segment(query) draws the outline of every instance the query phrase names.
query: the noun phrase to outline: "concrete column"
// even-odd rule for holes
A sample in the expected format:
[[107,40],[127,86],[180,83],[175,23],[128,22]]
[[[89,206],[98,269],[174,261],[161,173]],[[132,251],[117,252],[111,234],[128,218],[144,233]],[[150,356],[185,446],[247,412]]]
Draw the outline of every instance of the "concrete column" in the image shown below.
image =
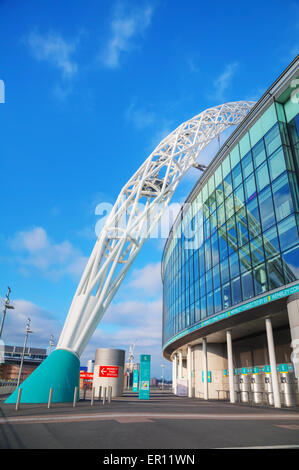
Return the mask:
[[204,387],[204,399],[207,400],[208,398],[208,377],[207,354],[207,342],[206,338],[203,338],[202,343],[203,363],[203,367]]
[[179,351],[179,356],[178,373],[178,379],[181,380],[182,378],[183,362],[183,360],[182,351]]
[[280,408],[281,406],[279,387],[277,373],[277,368],[273,336],[272,323],[270,317],[265,319],[267,338],[268,346],[268,350],[270,362],[272,382],[273,392],[274,404],[275,408]]
[[294,368],[295,376],[298,380],[298,386],[299,384],[299,292],[290,296],[287,300],[287,306],[290,328],[291,338],[292,340],[291,345],[292,349],[291,360],[293,364]]
[[227,343],[227,356],[228,362],[229,380],[230,400],[231,403],[235,403],[235,399],[234,380],[234,374],[233,361],[232,342],[231,331],[227,331],[226,333]]
[[173,365],[173,393],[176,394],[177,382],[177,354],[174,354]]
[[187,353],[187,370],[188,388],[188,397],[192,398],[192,350],[191,346],[188,346]]

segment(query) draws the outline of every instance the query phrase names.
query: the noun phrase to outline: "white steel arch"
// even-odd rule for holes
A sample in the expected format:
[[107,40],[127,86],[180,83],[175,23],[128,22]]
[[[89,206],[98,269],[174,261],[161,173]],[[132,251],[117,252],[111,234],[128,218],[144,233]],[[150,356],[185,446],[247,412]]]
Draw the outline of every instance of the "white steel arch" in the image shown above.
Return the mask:
[[75,294],[56,349],[67,349],[80,356],[119,287],[133,261],[153,229],[165,211],[181,179],[193,165],[203,171],[205,167],[196,162],[199,153],[216,137],[232,125],[238,125],[248,113],[255,102],[239,101],[224,104],[208,109],[191,119],[183,123],[163,140],[150,155],[122,189],[110,214],[96,242]]

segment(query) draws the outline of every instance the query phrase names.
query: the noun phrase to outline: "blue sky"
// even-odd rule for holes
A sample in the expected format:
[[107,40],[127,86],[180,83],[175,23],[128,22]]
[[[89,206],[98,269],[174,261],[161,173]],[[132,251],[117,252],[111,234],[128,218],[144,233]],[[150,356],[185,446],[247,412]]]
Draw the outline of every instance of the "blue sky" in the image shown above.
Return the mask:
[[[50,334],[57,340],[82,271],[95,242],[95,226],[99,218],[94,212],[100,202],[113,203],[122,187],[159,142],[164,137],[181,123],[207,108],[225,101],[258,99],[295,56],[299,48],[299,2],[283,0],[240,2],[162,1],[89,1],[88,5],[78,1],[31,1],[21,2],[1,0],[0,5],[0,78],[5,84],[5,103],[0,105],[1,138],[0,143],[1,158],[0,295],[4,298],[8,284],[12,289],[12,295],[16,309],[8,313],[3,338],[7,344],[22,343],[26,318],[30,316],[35,334],[30,337],[31,344],[47,347]],[[95,347],[120,347],[128,350],[131,343],[136,341],[136,360],[141,353],[153,355],[152,375],[160,376],[161,372],[161,318],[162,314],[160,268],[163,240],[149,240],[133,265],[126,280],[82,356],[82,364],[94,356]],[[195,170],[186,175],[175,196],[175,201],[183,202],[199,175]],[[208,163],[218,146],[213,143],[200,160]],[[167,364],[166,375],[170,379],[170,368]]]

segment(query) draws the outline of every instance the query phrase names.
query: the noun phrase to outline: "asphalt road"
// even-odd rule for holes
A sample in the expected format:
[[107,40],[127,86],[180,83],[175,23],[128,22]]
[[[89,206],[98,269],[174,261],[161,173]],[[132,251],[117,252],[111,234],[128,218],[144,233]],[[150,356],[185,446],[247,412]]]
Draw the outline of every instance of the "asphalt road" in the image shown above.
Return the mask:
[[5,405],[2,398],[0,404],[0,449],[101,449],[105,452],[116,449],[197,449],[262,448],[299,449],[299,410],[271,409],[241,405],[233,405],[229,403],[181,397],[176,397],[166,392],[154,392],[149,401],[139,401],[135,395],[130,393],[105,405],[97,401],[91,408],[89,401],[80,401],[74,409],[71,404],[55,404],[48,410],[46,405],[21,405],[17,412],[13,405]]

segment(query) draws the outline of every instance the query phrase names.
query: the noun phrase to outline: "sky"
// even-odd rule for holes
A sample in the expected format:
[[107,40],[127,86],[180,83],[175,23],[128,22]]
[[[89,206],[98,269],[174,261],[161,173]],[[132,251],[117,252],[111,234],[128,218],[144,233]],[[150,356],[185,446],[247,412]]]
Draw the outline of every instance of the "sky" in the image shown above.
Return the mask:
[[[0,105],[0,157],[1,173],[0,196],[1,219],[0,226],[0,298],[4,298],[9,285],[14,310],[8,310],[2,336],[6,344],[23,344],[26,319],[30,316],[32,331],[28,345],[48,348],[51,333],[57,342],[79,280],[96,240],[96,226],[100,219],[97,208],[101,203],[113,204],[123,186],[164,137],[180,124],[208,108],[228,101],[257,100],[299,52],[299,2],[284,0],[208,2],[191,0],[187,3],[175,0],[137,1],[103,0],[84,2],[80,1],[0,0],[0,78],[5,86],[5,98]],[[165,364],[165,377],[171,379],[171,364],[162,357],[162,288],[160,264],[165,238],[147,240],[81,357],[81,365],[94,358],[96,347],[113,347],[125,349],[128,357],[130,344],[136,343],[134,353],[137,363],[141,354],[152,354],[152,376],[161,377],[161,363]],[[185,200],[200,175],[199,170],[190,170],[179,186],[173,200],[177,207]],[[199,157],[199,161],[207,164],[218,150],[218,142],[213,142]],[[222,144],[229,135],[221,137]]]

